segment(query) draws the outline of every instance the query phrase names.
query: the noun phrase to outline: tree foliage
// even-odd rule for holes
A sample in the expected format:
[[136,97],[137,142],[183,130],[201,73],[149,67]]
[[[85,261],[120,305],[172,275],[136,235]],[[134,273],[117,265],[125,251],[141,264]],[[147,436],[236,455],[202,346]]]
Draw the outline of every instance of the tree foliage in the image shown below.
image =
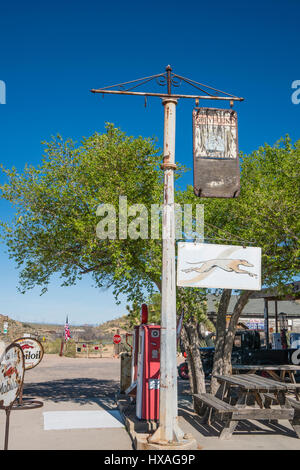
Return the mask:
[[[237,199],[201,199],[205,210],[205,242],[250,246],[257,246],[262,248],[262,282],[264,286],[275,286],[283,288],[286,283],[291,281],[300,272],[299,244],[300,222],[299,214],[300,178],[299,172],[300,162],[300,140],[292,145],[290,138],[281,139],[272,147],[267,144],[249,155],[242,155],[241,162],[241,193]],[[192,187],[188,187],[187,191],[178,196],[180,201],[195,203],[197,199],[194,195]]]
[[[160,291],[161,273],[161,240],[151,238],[100,240],[96,235],[96,228],[99,218],[96,214],[97,207],[104,203],[118,207],[120,196],[127,196],[128,205],[144,204],[151,216],[150,204],[162,204],[162,174],[159,170],[161,155],[153,139],[131,138],[111,124],[107,124],[105,134],[95,134],[76,145],[71,139],[64,141],[60,136],[45,144],[45,155],[39,167],[27,166],[21,174],[15,168],[3,170],[9,180],[1,186],[1,197],[16,205],[16,215],[12,224],[2,223],[2,236],[6,241],[10,255],[21,269],[20,286],[23,291],[37,285],[46,289],[53,274],[59,274],[63,280],[62,285],[72,285],[85,274],[91,273],[97,287],[112,287],[116,298],[121,293],[127,296],[128,301],[133,301],[131,317],[136,318],[138,305],[150,297],[150,311],[157,320],[160,308],[159,294],[152,295],[156,287]],[[176,201],[181,204],[205,204],[205,241],[214,243],[250,245],[262,247],[262,282],[264,286],[275,286],[284,291],[285,285],[299,275],[299,232],[300,227],[299,206],[300,187],[299,180],[300,154],[300,141],[293,144],[288,136],[271,146],[266,144],[249,155],[241,155],[241,195],[236,199],[198,199],[194,194],[191,185],[185,191],[176,191]],[[218,311],[215,371],[228,371],[234,334],[239,317],[252,291],[240,291],[227,331],[224,324],[231,292],[224,290],[221,295]],[[177,308],[179,313],[184,309],[186,322],[194,326],[205,320],[205,292],[200,289],[184,288],[177,291]],[[184,169],[179,166],[178,178]],[[194,329],[189,335],[195,338]],[[193,343],[191,351],[196,349]]]
[[[276,287],[279,292],[287,292],[287,283],[291,282],[299,275],[300,269],[299,247],[300,219],[299,215],[300,177],[299,173],[300,161],[300,140],[292,144],[290,139],[287,135],[272,146],[266,144],[249,155],[241,155],[241,193],[237,199],[201,199],[205,207],[205,242],[249,246],[257,246],[262,248],[262,286],[267,287]],[[243,291],[235,292],[236,303],[227,328],[226,317],[230,299],[232,294],[231,290],[218,291],[220,301],[217,314],[216,335],[216,346],[214,361],[213,373],[231,373],[231,354],[235,333],[239,318],[253,291]],[[178,195],[179,202],[187,202],[194,203],[196,199],[192,187],[188,187],[186,191]],[[217,385],[216,380],[212,380],[212,391],[215,392]]]
[[[177,287],[176,307],[178,319],[183,312],[183,322],[185,322],[192,318],[198,324],[203,324],[210,328],[214,328],[213,324],[207,319],[207,308],[206,291],[205,289],[185,287]],[[161,292],[155,292],[145,299],[148,306],[149,320],[150,323],[160,324],[161,318]],[[140,323],[141,306],[139,302],[135,302],[130,306],[126,306],[129,313],[130,326],[139,325]]]
[[111,204],[118,209],[119,196],[126,196],[128,204],[143,204],[148,208],[153,204],[160,204],[162,200],[162,176],[158,170],[161,156],[154,139],[136,138],[130,137],[112,124],[107,124],[105,134],[94,133],[91,137],[83,139],[77,146],[71,139],[64,140],[59,135],[51,141],[44,143],[44,157],[39,167],[27,166],[21,174],[15,168],[7,169],[2,168],[8,179],[8,183],[1,185],[1,196],[16,206],[16,214],[12,224],[2,222],[2,236],[7,244],[10,257],[15,260],[20,271],[20,286],[23,292],[37,285],[46,290],[53,274],[60,274],[64,286],[74,284],[85,274],[90,272],[97,287],[113,287],[115,296],[122,292],[129,300],[142,298],[145,291],[151,291],[154,285],[160,282],[160,240],[129,239],[99,240],[96,235],[96,228],[99,218],[96,214],[97,207],[102,203]]

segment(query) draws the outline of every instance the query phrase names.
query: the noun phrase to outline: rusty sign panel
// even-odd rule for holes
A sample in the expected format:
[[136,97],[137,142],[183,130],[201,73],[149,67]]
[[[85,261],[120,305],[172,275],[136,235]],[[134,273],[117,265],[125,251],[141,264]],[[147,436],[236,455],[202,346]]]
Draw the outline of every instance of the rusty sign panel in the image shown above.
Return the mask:
[[238,150],[237,113],[230,109],[198,108],[194,108],[193,113],[193,143],[194,165],[194,192],[199,197],[219,197],[230,198],[238,196],[240,191],[240,176]]

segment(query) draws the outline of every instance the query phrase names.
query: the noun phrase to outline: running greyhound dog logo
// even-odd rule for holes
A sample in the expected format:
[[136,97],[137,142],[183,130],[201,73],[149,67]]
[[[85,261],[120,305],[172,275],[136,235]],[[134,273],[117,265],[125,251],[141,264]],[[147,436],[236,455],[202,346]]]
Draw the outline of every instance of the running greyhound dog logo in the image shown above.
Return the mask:
[[189,264],[197,264],[202,266],[193,267],[180,270],[183,272],[188,273],[192,272],[201,273],[207,273],[218,268],[228,272],[234,272],[238,274],[247,274],[251,277],[257,278],[258,275],[249,271],[240,268],[240,266],[253,267],[255,266],[244,259],[228,259],[212,259],[204,261],[192,262],[186,262]]

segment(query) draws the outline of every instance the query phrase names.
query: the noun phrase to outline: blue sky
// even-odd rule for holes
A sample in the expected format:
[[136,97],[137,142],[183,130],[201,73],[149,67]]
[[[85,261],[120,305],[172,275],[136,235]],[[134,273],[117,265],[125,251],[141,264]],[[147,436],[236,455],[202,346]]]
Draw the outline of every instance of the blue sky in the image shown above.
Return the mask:
[[[39,163],[42,155],[41,141],[48,140],[57,133],[77,140],[96,131],[103,132],[105,122],[112,122],[131,135],[157,136],[161,146],[163,134],[163,109],[159,99],[150,98],[146,109],[143,98],[93,95],[88,90],[95,88],[163,72],[167,64],[171,64],[174,72],[245,98],[245,102],[234,105],[239,117],[239,148],[247,154],[266,142],[272,144],[287,132],[293,140],[299,139],[300,106],[292,103],[292,81],[300,80],[299,41],[300,4],[298,0],[237,1],[233,0],[208,2],[176,1],[127,2],[61,1],[54,0],[50,2],[26,1],[2,2],[0,20],[0,79],[6,83],[6,105],[0,105],[0,161],[7,167],[15,166],[21,171],[26,162],[35,165]],[[100,292],[91,287],[91,280],[87,278],[75,287],[60,288],[58,279],[54,279],[47,294],[40,298],[38,289],[23,295],[17,293],[18,272],[2,244],[0,248],[1,275],[0,290],[0,313],[9,315],[19,320],[63,322],[67,313],[71,323],[99,323],[125,313],[125,298],[121,306],[116,306],[111,292]],[[192,168],[192,100],[181,100],[177,107],[176,159]],[[1,201],[0,206],[0,219],[8,220],[13,215],[9,205]],[[192,183],[192,171],[185,175],[182,185]]]

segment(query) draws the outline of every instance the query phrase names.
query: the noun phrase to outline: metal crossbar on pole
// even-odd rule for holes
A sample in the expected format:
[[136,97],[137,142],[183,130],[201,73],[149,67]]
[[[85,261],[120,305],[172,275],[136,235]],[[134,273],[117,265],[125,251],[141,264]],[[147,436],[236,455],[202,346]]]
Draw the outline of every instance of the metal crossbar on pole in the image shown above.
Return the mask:
[[167,98],[171,96],[176,99],[185,98],[202,100],[203,99],[211,100],[232,101],[243,101],[245,98],[240,98],[224,96],[202,95],[173,94],[171,95],[168,94],[148,92],[139,92],[125,91],[117,90],[97,89],[93,89],[89,91],[93,92],[91,93],[113,94],[127,95],[146,96],[152,97]]
[[[200,99],[232,101],[243,101],[244,99],[201,83],[173,73],[171,67],[168,65],[165,73],[158,74],[109,86],[106,86],[99,89],[91,89],[91,93],[110,94],[131,95],[142,96],[159,97],[163,99],[172,96],[173,99],[186,98],[200,100]],[[130,91],[133,89],[150,82],[155,79],[159,86],[167,86],[167,93],[163,93]],[[172,93],[171,89],[172,85],[178,88],[183,81],[188,85],[203,92],[205,95],[197,95]],[[210,91],[206,90],[211,90],[218,94],[213,95]],[[132,87],[127,89],[123,88],[128,85]]]
[[[175,133],[177,100],[181,98],[219,100],[230,101],[232,106],[233,101],[243,101],[243,99],[209,87],[207,89],[226,94],[226,96],[218,96],[201,89],[206,95],[196,95],[172,94],[172,85],[178,88],[179,84],[175,80],[183,80],[189,85],[199,89],[199,85],[206,86],[197,82],[172,74],[171,66],[166,66],[166,73],[140,79],[144,83],[156,79],[158,85],[167,85],[167,93],[135,92],[128,90],[115,90],[104,88],[90,90],[94,93],[129,95],[161,97],[164,110],[164,150],[162,168],[164,172],[164,194],[162,230],[162,292],[161,311],[160,394],[159,427],[149,439],[150,444],[165,445],[182,442],[184,434],[178,425],[177,370],[176,358],[177,354],[176,327],[176,284],[175,261],[175,223],[174,200],[174,173],[176,169],[175,158]],[[135,80],[125,83],[114,86],[119,87],[139,82]]]

